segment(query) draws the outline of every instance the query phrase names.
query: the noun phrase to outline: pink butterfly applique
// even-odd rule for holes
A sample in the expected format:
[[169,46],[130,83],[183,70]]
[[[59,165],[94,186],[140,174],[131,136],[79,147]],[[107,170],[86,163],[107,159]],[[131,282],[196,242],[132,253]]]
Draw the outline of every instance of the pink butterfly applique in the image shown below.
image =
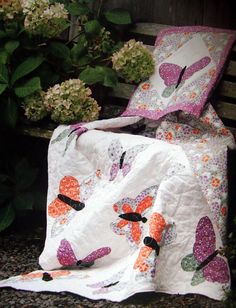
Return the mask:
[[110,171],[110,181],[114,180],[118,174],[119,170],[121,170],[124,177],[130,172],[132,164],[138,154],[143,151],[149,146],[144,144],[137,145],[125,151],[124,150],[121,143],[120,143],[119,139],[114,139],[111,143],[108,149],[108,153],[109,157],[112,162],[112,165]]
[[166,87],[163,92],[162,95],[164,97],[169,97],[175,90],[176,89],[183,85],[185,81],[191,77],[194,74],[207,66],[211,61],[210,57],[205,56],[191,65],[187,67],[187,66],[182,67],[176,64],[172,63],[164,63],[160,65],[159,70],[159,74],[160,76],[163,80]]
[[153,186],[148,188],[143,191],[134,199],[128,198],[124,198],[113,205],[113,209],[119,214],[119,219],[115,222],[111,223],[111,227],[114,232],[119,235],[125,235],[131,247],[137,247],[140,243],[142,232],[143,227],[142,226],[143,223],[146,223],[147,219],[145,216],[150,209],[154,204],[156,197],[158,186]]
[[82,259],[78,259],[75,255],[70,243],[65,239],[64,239],[60,241],[60,245],[57,251],[57,257],[60,264],[64,266],[79,266],[80,268],[87,267],[93,265],[96,260],[110,254],[112,248],[108,247],[103,247],[96,250],[91,253],[86,257]]
[[226,261],[222,257],[218,256],[219,251],[216,248],[216,239],[215,234],[212,223],[209,217],[205,216],[200,219],[197,226],[196,231],[195,242],[193,248],[193,253],[186,256],[182,259],[181,266],[184,271],[195,272],[192,278],[191,285],[195,286],[205,281],[206,280],[210,282],[225,283],[229,282],[229,272],[228,267]]

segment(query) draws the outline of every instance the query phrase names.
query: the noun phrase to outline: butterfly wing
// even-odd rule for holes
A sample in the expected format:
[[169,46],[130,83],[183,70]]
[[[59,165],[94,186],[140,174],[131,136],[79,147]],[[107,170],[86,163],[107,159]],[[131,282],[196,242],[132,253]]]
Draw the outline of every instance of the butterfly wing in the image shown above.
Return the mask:
[[[60,194],[70,198],[71,199],[76,201],[80,201],[80,186],[76,178],[75,178],[71,176],[64,176],[60,182],[59,188],[59,192]],[[72,207],[62,201],[57,197],[48,207],[48,215],[54,218],[64,215],[73,209],[72,208]]]
[[121,166],[117,163],[113,163],[110,170],[110,179],[108,180],[113,181],[115,179],[119,171],[120,167]]
[[163,245],[170,245],[175,240],[177,236],[176,230],[176,226],[173,222],[173,224],[169,224],[167,225],[165,230],[164,232],[163,241]]
[[129,173],[133,162],[138,154],[143,151],[148,147],[148,145],[142,144],[141,145],[137,145],[127,150],[124,157],[124,161],[122,166],[122,170],[123,176],[125,176]]
[[[51,236],[53,237],[57,235],[63,231],[65,226],[67,226],[71,220],[74,216],[76,212],[68,203],[62,202],[63,198],[61,198],[57,197],[48,207],[48,215],[53,218],[55,219],[51,230]],[[75,178],[71,176],[64,176],[60,182],[59,189],[59,194],[66,197],[70,198],[72,200],[76,201],[80,201],[80,187],[79,183],[76,178]]]
[[60,216],[56,218],[55,219],[51,229],[51,237],[55,237],[62,233],[67,226],[69,225],[70,221],[74,218],[75,214],[75,211],[73,210],[71,211],[70,211],[64,215]]
[[151,216],[149,220],[149,231],[150,237],[151,237],[156,240],[157,243],[160,244],[162,240],[166,226],[166,222],[164,218],[160,213],[154,212]]
[[71,130],[70,128],[63,130],[57,137],[52,140],[51,139],[51,144],[53,144],[57,142],[59,142],[69,135],[69,134]]
[[176,85],[178,81],[179,76],[182,70],[182,69],[179,65],[171,63],[164,63],[160,65],[159,70],[159,74],[160,76],[163,80],[165,85],[168,86]]
[[85,202],[86,200],[90,198],[93,193],[96,186],[101,177],[101,172],[98,168],[96,171],[96,172],[88,177],[81,183],[80,188],[80,195],[81,201]]
[[93,263],[94,261],[107,255],[110,254],[111,250],[111,248],[109,247],[103,247],[101,248],[100,248],[94,251],[88,255],[88,256],[81,260],[83,264],[84,263]]
[[229,282],[229,278],[230,279],[228,267],[226,261],[221,257],[216,256],[216,257],[210,262],[202,269],[204,277],[207,279],[205,280],[212,282],[225,283]]
[[203,216],[199,221],[196,230],[195,242],[193,248],[193,253],[197,261],[200,263],[202,262],[215,251],[216,247],[215,243],[216,241],[215,234],[212,223],[208,216]]
[[148,270],[149,266],[147,262],[146,261],[152,252],[152,248],[146,246],[142,246],[144,247],[141,247],[138,257],[135,262],[134,267],[134,269],[138,269],[141,272],[146,272]]
[[76,264],[77,260],[77,259],[74,253],[70,243],[65,239],[63,239],[62,241],[61,239],[60,245],[57,251],[57,258],[60,264],[64,266],[71,266]]
[[123,151],[123,149],[122,145],[119,140],[120,139],[113,139],[108,149],[108,155],[113,164],[112,165],[110,172],[110,181],[113,181],[117,175],[119,170],[120,164],[120,159],[122,155]]
[[206,56],[197,61],[188,67],[186,69],[182,77],[182,81],[189,79],[193,74],[199,71],[205,67],[211,62],[211,58],[207,56]]

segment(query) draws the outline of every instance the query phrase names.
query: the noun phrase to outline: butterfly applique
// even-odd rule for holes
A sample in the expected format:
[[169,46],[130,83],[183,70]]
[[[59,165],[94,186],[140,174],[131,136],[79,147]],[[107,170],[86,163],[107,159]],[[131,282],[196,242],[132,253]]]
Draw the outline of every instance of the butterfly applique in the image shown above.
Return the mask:
[[196,231],[195,242],[193,248],[193,253],[186,256],[182,259],[181,266],[184,271],[194,272],[191,283],[192,286],[195,286],[205,281],[221,283],[221,284],[229,282],[229,272],[228,267],[226,261],[222,257],[218,256],[219,252],[216,248],[216,238],[213,226],[211,220],[206,216],[200,219],[197,226]]
[[142,224],[146,223],[147,219],[145,216],[150,209],[154,204],[156,196],[158,190],[158,186],[151,186],[143,191],[134,199],[128,198],[124,198],[113,205],[113,210],[119,214],[118,219],[116,222],[111,223],[111,227],[114,232],[119,235],[125,235],[131,247],[136,247],[139,245],[143,228]]
[[39,271],[34,272],[20,275],[20,280],[24,282],[26,282],[34,280],[38,280],[38,279],[42,280],[46,282],[50,281],[54,279],[58,279],[67,277],[71,275],[71,272],[67,270],[58,270],[56,271],[49,271],[45,272]]
[[115,274],[111,277],[107,279],[96,283],[90,284],[87,285],[87,286],[95,289],[93,292],[93,294],[103,294],[112,292],[117,291],[119,291],[123,289],[127,286],[127,283],[125,282],[121,282],[120,280],[124,273],[124,270],[122,270]]
[[111,143],[108,149],[108,153],[109,157],[112,162],[112,165],[110,171],[110,181],[114,180],[118,174],[119,170],[121,170],[124,177],[130,172],[132,164],[138,154],[146,149],[148,146],[147,144],[143,144],[137,145],[125,151],[124,150],[122,145],[119,140],[120,139],[116,139],[111,142]]
[[85,202],[91,195],[97,182],[101,176],[100,170],[97,170],[95,174],[91,176],[86,179],[80,184],[76,178],[72,176],[64,176],[61,180],[59,186],[59,193],[56,198],[56,199],[51,202],[48,207],[48,214],[51,218],[55,218],[51,230],[51,236],[54,237],[61,233],[73,218],[77,212],[82,210],[85,206]]
[[159,74],[160,76],[163,80],[166,87],[163,92],[162,95],[164,97],[169,97],[174,91],[182,86],[187,79],[188,79],[197,72],[204,68],[209,64],[211,60],[210,57],[205,56],[191,65],[187,67],[187,66],[182,67],[176,64],[172,63],[164,63],[160,65],[159,70]]
[[59,142],[65,138],[67,138],[67,139],[63,155],[64,156],[71,143],[74,139],[75,138],[77,139],[79,136],[85,132],[89,131],[88,130],[85,126],[82,125],[85,123],[77,123],[79,124],[74,124],[69,126],[69,128],[64,129],[57,137],[51,140],[51,143],[52,145],[58,142]]
[[171,226],[167,223],[165,219],[160,213],[154,212],[151,216],[149,220],[149,236],[144,237],[143,242],[145,246],[141,247],[139,254],[136,260],[134,265],[134,269],[138,269],[142,276],[146,276],[149,278],[154,278],[156,270],[157,256],[159,255],[160,247],[165,244],[165,238],[167,234],[171,231]]
[[96,260],[110,254],[112,248],[108,247],[103,247],[96,250],[90,253],[89,255],[82,259],[78,259],[75,254],[72,248],[70,243],[65,239],[61,240],[60,245],[57,251],[57,258],[59,262],[62,266],[76,266],[80,268],[88,267],[93,265]]

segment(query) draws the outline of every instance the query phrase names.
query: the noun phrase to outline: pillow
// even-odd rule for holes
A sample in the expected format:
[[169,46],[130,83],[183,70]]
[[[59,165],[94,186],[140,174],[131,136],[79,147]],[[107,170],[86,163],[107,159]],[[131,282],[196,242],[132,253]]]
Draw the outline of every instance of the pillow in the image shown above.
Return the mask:
[[210,94],[220,75],[228,54],[236,38],[236,31],[199,26],[192,26],[190,27],[173,27],[162,30],[159,34],[156,40],[154,54],[156,65],[154,74],[146,81],[140,84],[133,94],[125,111],[121,116],[129,116],[137,115],[156,120],[171,112],[179,110],[185,111],[197,117],[199,117],[204,106],[208,99]]

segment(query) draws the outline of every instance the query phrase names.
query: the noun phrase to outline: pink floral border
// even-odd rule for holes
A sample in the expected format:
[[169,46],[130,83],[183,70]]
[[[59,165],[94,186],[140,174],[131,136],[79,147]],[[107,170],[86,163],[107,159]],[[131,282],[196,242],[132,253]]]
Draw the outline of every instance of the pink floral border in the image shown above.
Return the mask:
[[[221,57],[221,59],[217,67],[215,77],[211,79],[209,83],[208,90],[203,93],[200,100],[199,104],[194,106],[190,104],[186,103],[182,103],[171,106],[166,109],[162,111],[146,110],[137,109],[137,108],[133,109],[129,107],[131,103],[131,98],[125,111],[120,116],[142,116],[150,119],[157,120],[167,114],[175,111],[180,110],[185,111],[191,113],[197,117],[199,117],[204,106],[208,98],[210,93],[214,87],[217,81],[219,76],[228,56],[233,44],[236,39],[236,32],[235,30],[216,28],[204,26],[182,26],[180,27],[170,27],[162,29],[159,33],[156,39],[155,43],[155,47],[157,47],[164,36],[174,33],[191,32],[204,32],[225,33],[232,34],[232,37],[228,39],[228,42],[223,51]],[[137,88],[133,91],[135,92]],[[132,98],[134,92],[131,97]]]

